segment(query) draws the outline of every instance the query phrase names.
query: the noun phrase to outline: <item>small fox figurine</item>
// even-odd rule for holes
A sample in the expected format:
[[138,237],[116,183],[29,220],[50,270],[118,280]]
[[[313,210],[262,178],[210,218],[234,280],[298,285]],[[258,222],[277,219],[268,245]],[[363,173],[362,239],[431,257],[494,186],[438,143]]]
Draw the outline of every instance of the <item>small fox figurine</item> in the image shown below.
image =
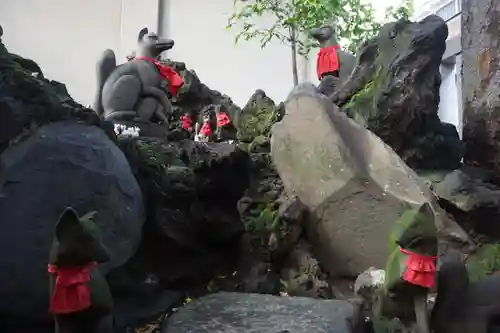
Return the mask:
[[99,271],[98,264],[110,261],[110,254],[102,242],[97,225],[93,223],[92,219],[94,212],[80,218],[75,210],[68,207],[60,217],[57,223],[49,260],[48,271],[50,275],[50,313],[54,316],[56,328],[55,333],[113,333],[113,299],[104,275]]

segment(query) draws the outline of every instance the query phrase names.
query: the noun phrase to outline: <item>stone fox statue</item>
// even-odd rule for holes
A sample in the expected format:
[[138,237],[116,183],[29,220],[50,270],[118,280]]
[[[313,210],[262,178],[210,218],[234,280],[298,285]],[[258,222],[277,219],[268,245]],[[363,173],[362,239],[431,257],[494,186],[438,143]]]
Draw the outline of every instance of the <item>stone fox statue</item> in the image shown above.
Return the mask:
[[135,53],[135,58],[117,67],[114,51],[107,49],[103,54],[97,64],[97,90],[93,108],[104,120],[135,120],[161,122],[168,127],[168,119],[172,109],[166,88],[167,82],[170,95],[175,95],[183,84],[183,80],[171,67],[161,65],[156,59],[160,53],[173,47],[175,41],[168,39],[162,39],[153,33],[149,33],[146,27],[139,32],[138,41],[138,48]]
[[345,82],[355,67],[356,60],[353,55],[340,49],[336,32],[334,26],[334,22],[330,22],[319,27],[309,31],[310,35],[320,43],[320,50],[318,54],[317,63],[317,71],[318,79],[320,80],[329,75],[335,76],[339,78],[341,83]]
[[110,255],[100,239],[100,234],[89,213],[81,218],[72,208],[67,208],[57,222],[54,239],[50,253],[48,269],[50,276],[50,312],[54,315],[56,326],[55,333],[113,333],[113,300],[107,283],[103,274],[99,271],[98,264],[109,261]]

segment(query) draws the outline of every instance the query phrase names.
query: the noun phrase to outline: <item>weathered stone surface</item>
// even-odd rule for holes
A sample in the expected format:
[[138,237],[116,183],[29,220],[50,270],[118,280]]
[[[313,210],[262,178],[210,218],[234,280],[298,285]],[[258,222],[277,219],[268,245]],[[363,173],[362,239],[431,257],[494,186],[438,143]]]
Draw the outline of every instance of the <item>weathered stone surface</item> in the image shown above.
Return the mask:
[[500,130],[500,28],[498,24],[500,20],[500,2],[492,0],[462,0],[462,47],[463,67],[462,78],[463,100],[464,128],[463,138],[466,144],[465,162],[471,165],[487,168],[498,173],[500,169],[500,143],[497,138]]
[[447,25],[440,17],[432,15],[417,23],[402,21],[386,24],[380,31],[377,37],[364,43],[358,53],[357,65],[350,78],[331,98],[338,105],[351,117],[372,131],[397,152],[404,162],[414,169],[454,169],[459,166],[462,155],[462,147],[455,126],[441,122],[438,117],[439,89],[441,79],[439,68],[446,45],[448,33]]
[[308,333],[362,333],[362,319],[359,314],[359,307],[346,301],[332,300],[317,300],[300,297],[280,297],[267,295],[232,293],[217,293],[202,298],[189,304],[170,317],[164,324],[162,333],[203,333],[207,332],[230,333],[275,333],[279,332]]
[[54,123],[40,127],[27,139],[9,147],[0,157],[4,168],[0,183],[0,211],[2,231],[0,235],[0,302],[1,324],[6,324],[11,318],[14,324],[48,321],[48,296],[47,263],[56,222],[66,206],[72,206],[82,215],[91,211],[97,211],[95,221],[102,229],[103,241],[110,251],[112,260],[100,266],[105,272],[122,265],[134,254],[139,244],[144,217],[143,199],[141,190],[124,155],[99,127],[78,124],[74,121]]
[[500,241],[500,224],[496,222],[500,220],[500,188],[489,181],[488,174],[483,170],[477,169],[465,168],[461,170],[455,170],[450,173],[439,183],[435,187],[435,192],[439,197],[441,202],[445,201],[447,205],[442,202],[442,206],[452,205],[454,208],[448,206],[448,209],[457,219],[460,223],[473,232],[487,237],[491,240]]
[[[272,157],[288,193],[299,197],[312,211],[314,220],[307,223],[308,238],[314,247],[323,266],[332,276],[355,276],[371,266],[384,267],[388,252],[387,243],[380,240],[388,239],[393,224],[408,207],[426,202],[434,203],[434,199],[428,187],[397,155],[392,149],[385,144],[375,135],[350,119],[325,97],[314,93],[300,93],[289,99],[286,105],[286,114],[282,121],[274,125],[271,140]],[[435,210],[438,215],[438,206],[434,205]],[[443,229],[442,225],[437,229]]]
[[273,124],[281,119],[283,115],[282,110],[263,90],[257,90],[251,97],[240,113],[235,116],[234,120],[238,130],[238,138],[240,141],[251,142],[256,138],[260,136],[268,139],[270,134],[271,128]]
[[164,285],[191,283],[208,277],[218,265],[227,261],[227,257],[234,254],[235,243],[245,230],[237,208],[237,203],[248,186],[248,180],[250,160],[248,154],[229,143],[199,143],[189,140],[171,142],[157,138],[121,139],[120,146],[128,158],[146,195],[148,217],[142,244],[134,263],[146,271],[153,271]]

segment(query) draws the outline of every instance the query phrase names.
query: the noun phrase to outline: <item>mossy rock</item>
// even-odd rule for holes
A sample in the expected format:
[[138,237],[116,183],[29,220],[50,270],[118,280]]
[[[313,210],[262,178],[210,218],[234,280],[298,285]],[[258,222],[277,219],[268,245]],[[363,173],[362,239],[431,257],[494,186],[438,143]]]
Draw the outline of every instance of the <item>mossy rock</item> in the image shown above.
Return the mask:
[[241,141],[250,142],[254,141],[258,136],[270,137],[272,125],[278,121],[280,117],[280,108],[275,104],[273,100],[266,95],[264,91],[258,89],[251,97],[239,115],[235,119],[235,124],[238,130],[237,138]]
[[283,226],[279,217],[277,207],[273,204],[260,204],[254,209],[250,210],[249,215],[246,220],[245,223],[246,228],[249,233],[256,235],[264,233],[282,231]]
[[474,254],[469,257],[467,261],[467,267],[471,281],[476,281],[487,276],[489,276],[500,270],[500,243],[495,243],[491,244],[485,244]]

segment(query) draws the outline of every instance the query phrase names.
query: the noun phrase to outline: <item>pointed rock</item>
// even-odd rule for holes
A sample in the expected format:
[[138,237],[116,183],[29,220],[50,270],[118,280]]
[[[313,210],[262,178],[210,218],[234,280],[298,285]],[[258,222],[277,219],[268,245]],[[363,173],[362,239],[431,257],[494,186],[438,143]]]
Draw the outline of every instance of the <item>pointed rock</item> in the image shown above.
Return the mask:
[[[324,268],[333,276],[356,276],[371,266],[384,267],[388,253],[389,235],[396,220],[410,207],[418,206],[425,202],[433,202],[438,230],[446,229],[439,217],[439,209],[429,188],[399,157],[393,150],[374,134],[349,118],[324,96],[310,92],[301,92],[288,98],[285,118],[273,127],[271,141],[272,158],[288,193],[297,196],[312,212],[313,221],[309,221],[306,228],[310,239]],[[467,239],[466,234],[450,221],[446,221],[452,226],[454,236],[460,239]]]

